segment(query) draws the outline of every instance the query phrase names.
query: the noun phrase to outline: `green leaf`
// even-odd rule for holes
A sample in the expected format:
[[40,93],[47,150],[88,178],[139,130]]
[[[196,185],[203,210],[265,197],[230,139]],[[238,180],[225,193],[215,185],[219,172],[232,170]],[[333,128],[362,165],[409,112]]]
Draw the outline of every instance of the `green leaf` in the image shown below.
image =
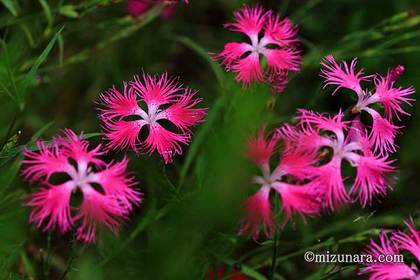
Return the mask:
[[1,0],[1,1],[3,4],[9,11],[14,17],[18,16],[18,10],[17,1],[11,0]]
[[79,13],[77,12],[77,8],[73,5],[64,5],[59,8],[59,13],[64,16],[71,18],[77,18],[79,17]]
[[19,105],[22,111],[24,109],[25,103],[26,91],[31,82],[35,79],[35,76],[40,66],[47,58],[57,40],[59,35],[63,29],[62,27],[53,37],[49,42],[48,44],[41,54],[35,61],[35,62],[29,71],[25,76],[22,82],[21,94],[18,94]]
[[59,65],[61,68],[64,64],[64,39],[61,33],[60,33],[58,37],[59,56]]
[[4,92],[5,92],[13,99],[11,100],[17,101],[18,99],[18,92],[19,92],[17,88],[16,79],[14,72],[12,68],[12,62],[9,53],[9,48],[6,42],[2,40],[0,42],[3,50],[2,54],[4,54],[3,63],[8,81],[7,85],[4,83],[0,83],[0,86]]
[[35,279],[35,269],[29,258],[25,252],[22,252],[21,257],[22,263],[25,273],[29,279]]
[[0,174],[0,197],[4,197],[10,187],[11,186],[13,181],[18,174],[21,164],[21,160],[20,158],[16,158],[16,160],[5,170],[1,170],[0,168],[1,173]]
[[188,47],[194,51],[200,56],[208,63],[216,77],[218,81],[219,85],[223,86],[224,78],[224,73],[219,64],[214,61],[206,50],[189,38],[181,36],[177,36],[176,35],[175,40],[183,44]]
[[[137,236],[146,229],[148,225],[158,218],[159,218],[159,213],[158,214],[156,208],[156,204],[154,201],[151,207],[148,211],[146,215],[147,216],[142,217],[140,221],[139,220],[135,228],[130,234],[119,246],[115,251],[109,254],[101,261],[99,266],[102,267],[109,263],[110,261],[124,251]],[[161,212],[165,209],[163,209],[160,212]]]
[[23,23],[18,26],[21,28],[25,35],[28,41],[29,45],[31,48],[35,46],[35,42],[31,32],[29,28],[28,28],[26,24]]
[[211,129],[217,120],[220,116],[220,112],[223,107],[223,99],[219,98],[213,105],[205,124],[202,125],[196,134],[192,143],[189,149],[184,163],[181,169],[179,183],[179,187],[183,184],[186,176],[190,168],[190,167],[199,151],[200,148],[207,138],[208,134],[209,134]]
[[39,0],[39,4],[40,3],[42,7],[48,23],[47,33],[47,35],[49,31],[53,24],[53,19],[50,7],[46,0]]
[[[186,176],[189,170],[191,165],[195,158],[198,152],[200,147],[207,137],[211,129],[214,125],[218,118],[223,107],[225,99],[220,97],[215,102],[212,106],[205,123],[202,125],[196,134],[192,143],[188,151],[185,162],[182,167],[180,174],[180,177],[178,185],[181,186],[184,182]],[[206,50],[202,47],[187,37],[179,36],[174,37],[175,41],[181,43],[186,46],[192,50],[206,61],[212,70],[217,80],[221,90],[221,92],[225,85],[224,78],[224,73],[221,68],[210,56]]]
[[241,272],[248,276],[253,277],[252,279],[261,280],[267,280],[267,278],[263,275],[257,271],[253,269],[252,268],[245,265],[242,265],[241,268]]
[[157,5],[151,9],[140,17],[134,22],[130,21],[127,27],[120,30],[102,42],[97,44],[97,48],[102,49],[111,44],[117,41],[130,36],[151,22],[161,14],[164,5]]
[[44,134],[46,130],[50,128],[55,122],[56,121],[52,121],[50,122],[45,125],[35,133],[33,135],[30,140],[30,143],[33,143],[40,137]]
[[98,280],[105,279],[103,275],[102,268],[102,267],[98,265],[93,255],[91,254],[85,254],[78,260],[77,261],[77,265],[78,269],[73,269],[71,275],[70,273],[69,279],[82,280]]
[[0,93],[5,93],[11,100],[16,101],[15,97],[14,96],[6,86],[0,81]]
[[11,271],[15,263],[18,259],[20,255],[23,250],[22,245],[23,247],[23,243],[19,245],[14,245],[9,248],[5,253],[4,249],[2,253],[0,256],[0,278],[3,279],[22,279],[20,278],[19,278]]

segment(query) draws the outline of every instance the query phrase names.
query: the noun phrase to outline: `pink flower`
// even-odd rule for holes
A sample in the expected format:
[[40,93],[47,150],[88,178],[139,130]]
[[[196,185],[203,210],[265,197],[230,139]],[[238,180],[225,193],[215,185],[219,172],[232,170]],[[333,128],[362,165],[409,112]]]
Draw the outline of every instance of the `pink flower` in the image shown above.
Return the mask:
[[[171,79],[165,74],[154,76],[144,74],[142,78],[136,75],[130,84],[125,83],[123,92],[118,91],[115,86],[100,96],[100,112],[99,116],[102,121],[105,132],[105,138],[109,140],[106,148],[113,149],[123,149],[130,148],[136,152],[142,151],[150,154],[156,151],[161,155],[166,163],[172,162],[173,156],[182,153],[181,144],[189,143],[191,136],[191,127],[202,122],[206,114],[204,108],[195,108],[202,100],[195,97],[196,92],[184,87],[175,79]],[[146,139],[141,139],[140,134],[141,130],[148,130]],[[164,128],[172,125],[172,128]]]
[[390,70],[385,77],[379,76],[375,77],[374,81],[376,88],[373,96],[373,101],[381,103],[384,108],[386,117],[388,120],[392,120],[394,116],[399,120],[400,120],[401,115],[410,115],[409,113],[403,110],[402,105],[405,104],[412,106],[412,102],[414,99],[407,97],[415,93],[414,87],[405,88],[399,87],[395,87],[394,84],[403,73],[404,72],[403,67],[400,65],[395,68]]
[[159,4],[164,4],[165,6],[162,11],[161,15],[163,18],[167,18],[171,17],[174,12],[176,3],[181,2],[188,3],[188,0],[128,0],[127,3],[127,10],[129,14],[133,17],[137,17],[142,15],[147,12],[155,6]]
[[[241,10],[234,12],[235,22],[224,25],[233,31],[245,34],[249,39],[251,43],[237,42],[232,42],[228,43],[224,46],[224,50],[215,56],[225,66],[226,70],[236,73],[236,80],[242,83],[246,86],[253,82],[265,82],[269,83],[275,92],[282,92],[287,84],[288,74],[289,70],[295,72],[299,71],[301,61],[301,57],[296,49],[297,39],[296,40],[297,29],[288,18],[280,19],[279,15],[270,10],[266,11],[260,6],[249,7],[245,6]],[[264,68],[261,59],[265,59],[267,64]],[[258,35],[263,34],[261,38]]]
[[269,198],[270,192],[270,186],[263,186],[257,193],[248,198],[245,202],[246,217],[244,218],[239,234],[243,234],[249,230],[250,230],[250,234],[255,240],[259,234],[259,226],[262,225],[262,228],[265,235],[269,237],[273,236],[275,227],[274,216],[272,212],[271,206]]
[[[332,210],[345,204],[352,202],[352,197],[359,201],[363,207],[370,203],[374,197],[385,194],[386,190],[390,188],[386,175],[394,171],[394,167],[391,166],[392,162],[383,157],[373,155],[371,143],[367,138],[364,133],[354,126],[349,126],[349,121],[344,121],[342,112],[332,117],[326,114],[319,114],[305,110],[300,110],[298,118],[301,128],[301,133],[294,136],[296,142],[304,149],[314,152],[317,151],[321,152],[325,148],[331,149],[332,154],[327,161],[323,160],[322,164],[317,167],[310,170],[313,179],[312,184],[318,186],[323,196],[323,206]],[[356,167],[357,173],[354,183],[349,192],[344,185],[345,178],[342,174],[342,165],[343,161],[349,162],[351,166]]]
[[[50,144],[38,139],[36,152],[25,148],[22,174],[28,181],[41,183],[42,187],[38,192],[29,195],[29,201],[25,204],[33,208],[28,220],[44,231],[56,228],[62,233],[68,232],[73,226],[77,227],[76,235],[77,239],[87,242],[94,242],[97,225],[105,226],[115,233],[117,232],[121,221],[127,218],[134,206],[141,204],[141,193],[132,188],[136,184],[133,177],[129,176],[126,172],[128,160],[124,159],[120,162],[106,163],[99,158],[103,155],[100,145],[93,149],[88,150],[89,142],[83,139],[83,135],[77,136],[72,130],[63,130],[65,138],[57,135]],[[83,196],[81,204],[77,207],[73,207],[70,202],[72,197],[79,190]],[[53,175],[61,175],[66,179],[60,183],[55,183],[51,180]]]
[[362,206],[366,206],[368,204],[372,201],[374,196],[381,195],[385,195],[388,188],[390,188],[389,184],[385,175],[390,173],[395,172],[395,168],[391,164],[395,161],[390,161],[383,157],[379,157],[371,156],[365,155],[367,156],[360,156],[353,159],[357,167],[357,172],[354,184],[351,189],[349,193],[354,193],[358,196],[358,200],[361,202]]
[[279,194],[282,202],[281,208],[284,212],[284,220],[283,224],[292,218],[294,214],[300,214],[304,219],[304,214],[310,216],[316,215],[320,212],[320,208],[319,201],[317,198],[317,192],[311,184],[299,185],[291,184],[280,182],[276,182],[272,184],[274,190]]
[[409,222],[406,222],[406,225],[409,230],[410,234],[405,233],[401,231],[397,231],[393,236],[393,239],[397,242],[399,249],[407,251],[411,253],[418,260],[416,261],[420,261],[420,232],[416,229],[413,221]]
[[137,17],[145,13],[151,9],[155,4],[156,6],[156,1],[154,0],[128,0],[126,6],[127,4],[127,10],[129,14],[133,17]]
[[[395,143],[395,139],[398,132],[401,127],[392,124],[392,122],[383,117],[376,111],[368,107],[363,110],[370,114],[372,118],[372,123],[371,130],[369,138],[374,143],[375,147],[375,151],[381,152],[379,153],[386,156],[388,152],[395,153],[397,147]],[[364,127],[364,124],[359,121],[361,126]]]
[[[316,190],[310,184],[302,183],[309,173],[309,171],[316,160],[316,154],[306,152],[299,149],[297,145],[292,146],[289,139],[283,139],[286,147],[283,151],[282,158],[275,168],[271,169],[270,164],[270,160],[273,156],[279,141],[283,137],[280,133],[276,133],[269,138],[264,137],[264,133],[262,130],[257,137],[249,139],[247,150],[247,154],[251,161],[258,165],[261,171],[261,176],[254,177],[254,182],[261,186],[258,192],[247,199],[245,203],[246,216],[243,220],[240,235],[250,230],[250,234],[253,239],[257,239],[261,225],[265,235],[269,237],[273,235],[276,225],[275,219],[270,201],[270,193],[273,191],[278,194],[282,204],[280,209],[284,211],[284,224],[295,214],[314,216],[319,213],[319,206]],[[289,179],[294,178],[293,184]]]
[[270,159],[273,154],[275,148],[278,141],[277,137],[273,137],[269,140],[265,138],[264,132],[263,130],[258,133],[257,137],[252,138],[248,141],[246,153],[248,158],[254,163],[261,166],[268,165]]
[[325,61],[320,63],[324,67],[321,71],[321,75],[325,80],[325,84],[324,88],[330,85],[337,86],[334,93],[341,88],[346,88],[355,91],[358,95],[363,96],[363,90],[361,87],[361,82],[369,80],[370,76],[364,76],[364,68],[356,72],[355,68],[357,63],[357,58],[353,59],[350,65],[343,61],[341,66],[337,63],[332,55],[329,55],[325,57]]
[[[341,65],[336,62],[332,55],[326,57],[322,65],[321,75],[325,80],[325,86],[336,86],[334,93],[341,88],[346,88],[355,92],[358,98],[356,105],[354,105],[351,111],[354,114],[359,114],[363,111],[369,113],[373,121],[370,130],[369,138],[375,145],[375,151],[379,151],[382,155],[386,155],[388,152],[396,152],[395,137],[400,127],[393,124],[394,117],[400,120],[400,115],[409,115],[402,107],[403,103],[412,106],[411,102],[415,100],[408,97],[415,92],[413,87],[406,88],[398,87],[394,85],[397,80],[404,72],[404,67],[400,65],[395,68],[390,70],[386,76],[376,75],[364,76],[363,69],[356,72],[356,58],[349,64],[343,61]],[[373,91],[365,90],[361,87],[361,82],[367,82],[373,80],[375,87]],[[385,118],[377,111],[369,106],[375,104],[381,104],[385,112]],[[368,127],[358,119],[359,126],[363,128]]]
[[286,124],[277,130],[278,135],[283,139],[289,140],[285,142],[285,149],[294,148],[297,142],[303,150],[308,151],[312,151],[316,150],[321,146],[324,139],[319,133],[310,126],[299,126],[299,129],[296,129],[296,127]]
[[319,167],[314,173],[316,177],[313,182],[321,191],[320,192],[322,196],[322,206],[331,210],[342,206],[351,202],[351,198],[347,192],[342,174],[342,158],[337,156],[332,158],[330,162]]
[[[410,231],[410,235],[399,231],[387,235],[385,232],[381,232],[379,243],[377,243],[372,240],[367,248],[365,253],[372,256],[372,260],[362,265],[366,266],[360,271],[360,274],[368,274],[370,280],[388,280],[409,279],[416,280],[420,275],[418,269],[414,264],[410,265],[404,263],[402,259],[398,261],[397,256],[401,255],[402,251],[407,251],[414,255],[414,256],[419,262],[420,252],[419,242],[420,238],[420,234],[414,227],[414,225],[408,224],[407,225]],[[392,256],[391,262],[384,262],[383,258],[387,257]]]

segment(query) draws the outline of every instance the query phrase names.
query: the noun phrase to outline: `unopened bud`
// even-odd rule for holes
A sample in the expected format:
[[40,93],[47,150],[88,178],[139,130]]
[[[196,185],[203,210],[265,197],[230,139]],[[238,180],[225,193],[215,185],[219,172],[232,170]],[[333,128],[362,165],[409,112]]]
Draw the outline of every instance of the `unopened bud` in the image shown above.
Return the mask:
[[405,67],[401,65],[399,65],[390,70],[389,75],[391,83],[392,82],[396,82],[403,74],[405,70]]

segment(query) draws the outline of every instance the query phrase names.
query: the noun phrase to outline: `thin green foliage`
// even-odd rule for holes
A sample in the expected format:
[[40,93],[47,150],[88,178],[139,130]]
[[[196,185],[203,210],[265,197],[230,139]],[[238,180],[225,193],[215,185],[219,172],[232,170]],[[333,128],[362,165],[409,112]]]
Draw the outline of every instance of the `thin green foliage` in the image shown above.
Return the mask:
[[[285,225],[277,239],[268,239],[262,236],[256,241],[237,235],[243,213],[243,201],[259,187],[251,180],[258,170],[246,160],[244,153],[247,139],[265,126],[271,132],[284,122],[295,123],[296,109],[304,108],[322,112],[337,112],[348,98],[343,95],[330,96],[331,89],[322,90],[322,81],[319,77],[319,63],[325,55],[332,54],[339,59],[351,59],[356,56],[368,72],[385,73],[389,67],[399,64],[406,66],[406,72],[396,86],[418,85],[419,37],[420,16],[411,8],[416,6],[412,0],[384,2],[379,10],[376,3],[365,1],[266,1],[262,4],[290,17],[298,27],[304,61],[300,73],[292,74],[284,94],[272,95],[267,85],[255,84],[245,87],[234,80],[234,73],[227,73],[207,50],[220,51],[227,42],[243,42],[248,39],[226,29],[223,24],[232,20],[233,11],[254,1],[192,1],[187,5],[179,2],[171,17],[163,19],[164,5],[157,5],[138,17],[128,15],[125,0],[48,1],[40,0],[33,2],[1,0],[4,9],[0,11],[0,231],[0,279],[205,279],[212,269],[226,269],[222,279],[229,279],[229,273],[245,274],[252,279],[354,279],[360,265],[308,264],[303,261],[303,253],[309,250],[316,252],[359,253],[372,238],[376,239],[381,229],[390,230],[404,227],[404,221],[411,216],[418,222],[418,140],[420,126],[417,107],[409,108],[414,118],[403,118],[404,135],[398,135],[399,151],[395,165],[399,167],[398,179],[389,195],[363,209],[354,206],[326,215],[310,218],[304,222],[297,218]],[[135,178],[144,200],[123,223],[117,236],[98,228],[96,244],[85,245],[74,240],[74,231],[64,235],[55,230],[45,233],[28,223],[29,208],[24,206],[28,195],[46,186],[42,184],[30,184],[20,179],[23,149],[38,150],[36,142],[41,136],[49,145],[52,138],[62,128],[72,128],[75,132],[92,131],[83,136],[94,146],[98,144],[106,145],[97,115],[98,95],[115,84],[128,80],[142,69],[148,73],[166,72],[179,76],[198,92],[208,110],[206,121],[192,130],[192,143],[182,146],[183,155],[177,156],[172,165],[165,165],[157,155],[136,155],[129,151],[109,151],[104,157],[107,162],[127,157],[130,161],[128,169]],[[281,220],[281,199],[272,197],[276,219]]]

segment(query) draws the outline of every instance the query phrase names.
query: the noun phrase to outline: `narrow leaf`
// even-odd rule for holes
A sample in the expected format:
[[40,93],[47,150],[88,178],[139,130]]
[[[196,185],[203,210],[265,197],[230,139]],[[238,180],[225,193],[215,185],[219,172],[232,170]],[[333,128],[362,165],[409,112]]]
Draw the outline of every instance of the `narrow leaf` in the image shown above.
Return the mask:
[[37,72],[40,66],[46,59],[51,51],[57,40],[59,35],[63,29],[62,27],[53,37],[48,44],[39,57],[38,57],[33,65],[29,71],[25,76],[25,77],[22,82],[22,86],[21,91],[24,96],[20,96],[20,106],[22,110],[24,107],[24,98],[26,94],[26,90],[29,85],[34,79]]
[[17,1],[11,0],[1,0],[1,1],[3,4],[9,11],[12,15],[16,17],[18,14],[18,8],[16,2]]

